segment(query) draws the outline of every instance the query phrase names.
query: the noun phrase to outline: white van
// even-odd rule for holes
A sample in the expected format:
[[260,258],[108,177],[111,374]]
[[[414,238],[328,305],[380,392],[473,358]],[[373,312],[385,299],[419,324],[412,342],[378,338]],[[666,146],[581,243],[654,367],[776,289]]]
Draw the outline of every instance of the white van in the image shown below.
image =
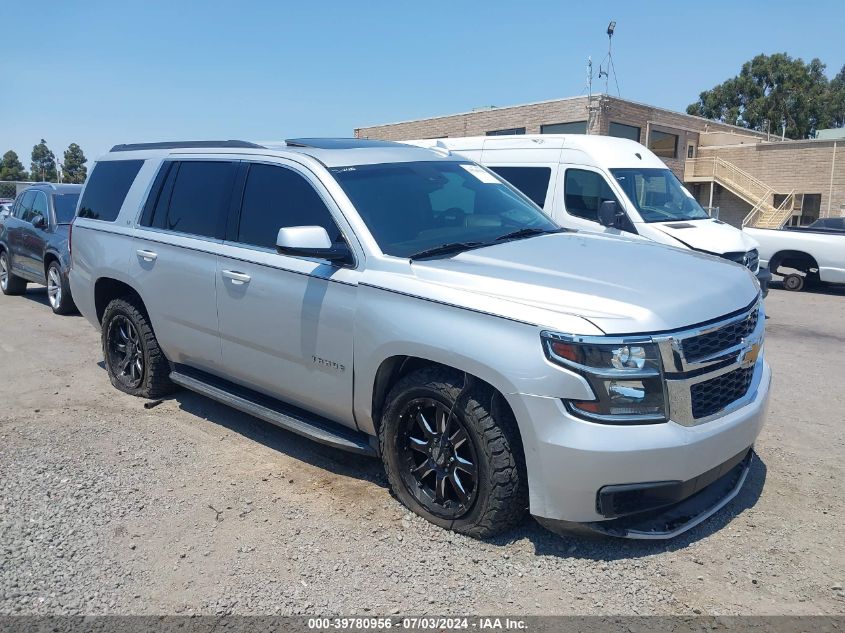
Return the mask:
[[[632,236],[719,256],[744,265],[754,272],[765,295],[771,275],[767,268],[759,266],[758,243],[740,230],[708,215],[667,166],[645,146],[627,139],[593,135],[544,135],[488,136],[415,140],[406,143],[462,155],[491,169],[522,191],[561,225],[567,228]],[[604,220],[599,212],[604,207]],[[616,206],[603,205],[607,201]]]

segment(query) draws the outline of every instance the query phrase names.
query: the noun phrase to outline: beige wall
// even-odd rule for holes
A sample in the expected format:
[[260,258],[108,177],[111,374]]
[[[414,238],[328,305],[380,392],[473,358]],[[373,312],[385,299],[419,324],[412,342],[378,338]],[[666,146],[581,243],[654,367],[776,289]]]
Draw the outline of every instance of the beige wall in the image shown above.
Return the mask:
[[[719,219],[738,228],[742,228],[742,223],[744,219],[751,210],[751,205],[736,196],[729,191],[714,183],[713,186],[714,193],[713,194],[712,207],[719,207]],[[710,201],[710,183],[697,183],[698,186],[690,185],[686,186],[694,189],[697,193],[696,198],[701,205],[705,207],[709,205]]]
[[497,108],[434,118],[358,128],[355,131],[356,137],[389,140],[403,140],[423,138],[454,137],[484,135],[490,131],[511,128],[525,127],[528,134],[539,133],[541,124],[559,123],[588,120],[587,96],[520,106]]
[[788,193],[794,188],[796,193],[821,194],[820,217],[845,215],[845,141],[790,141],[726,147],[701,147],[699,157],[716,156],[736,165],[782,193]]
[[[355,137],[391,140],[485,135],[489,131],[524,127],[527,134],[540,133],[541,125],[588,120],[592,123],[588,133],[608,135],[610,123],[615,122],[640,127],[640,142],[648,146],[648,135],[652,129],[678,135],[677,158],[661,157],[678,176],[682,176],[688,143],[699,145],[699,132],[718,131],[753,136],[757,134],[737,127],[604,95],[597,95],[591,99],[585,96],[493,109],[398,123],[356,128]],[[593,108],[594,116],[589,118],[589,107]]]

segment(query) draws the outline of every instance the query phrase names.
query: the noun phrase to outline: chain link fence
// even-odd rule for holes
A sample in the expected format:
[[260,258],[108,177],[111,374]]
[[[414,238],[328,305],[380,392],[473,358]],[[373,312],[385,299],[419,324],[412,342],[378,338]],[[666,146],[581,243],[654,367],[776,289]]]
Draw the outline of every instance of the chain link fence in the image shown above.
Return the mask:
[[14,199],[20,191],[33,184],[33,182],[25,181],[0,181],[0,198],[7,198]]

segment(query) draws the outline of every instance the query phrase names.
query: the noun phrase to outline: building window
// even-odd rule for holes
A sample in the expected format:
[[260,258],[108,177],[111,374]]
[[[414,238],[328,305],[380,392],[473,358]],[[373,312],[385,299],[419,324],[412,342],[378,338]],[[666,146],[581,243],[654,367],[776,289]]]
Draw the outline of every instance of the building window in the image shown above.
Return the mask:
[[691,144],[689,144],[687,150],[687,158],[691,159],[695,157],[695,145]]
[[677,153],[678,137],[677,135],[655,130],[651,130],[649,136],[649,148],[653,153],[659,157],[672,158],[677,158]]
[[640,141],[640,127],[614,122],[610,122],[608,134],[611,136],[621,138],[626,138],[638,142]]
[[513,135],[522,135],[526,134],[526,127],[521,127],[519,128],[512,128],[490,131],[486,132],[487,137],[488,136]]
[[540,130],[541,134],[587,134],[587,121],[574,121],[574,122],[547,124],[541,125]]

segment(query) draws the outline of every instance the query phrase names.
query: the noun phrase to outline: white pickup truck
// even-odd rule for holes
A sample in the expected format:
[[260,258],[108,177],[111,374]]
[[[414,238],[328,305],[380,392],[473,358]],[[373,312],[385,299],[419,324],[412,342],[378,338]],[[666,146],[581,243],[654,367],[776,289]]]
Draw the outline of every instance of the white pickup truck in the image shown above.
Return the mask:
[[[791,228],[776,230],[771,229],[745,228],[743,231],[759,243],[760,265],[768,267],[772,274],[779,274],[783,276],[784,289],[799,291],[808,283],[821,282],[841,284],[845,283],[845,233],[813,228]],[[795,272],[788,270],[779,273],[779,269],[790,269]]]

